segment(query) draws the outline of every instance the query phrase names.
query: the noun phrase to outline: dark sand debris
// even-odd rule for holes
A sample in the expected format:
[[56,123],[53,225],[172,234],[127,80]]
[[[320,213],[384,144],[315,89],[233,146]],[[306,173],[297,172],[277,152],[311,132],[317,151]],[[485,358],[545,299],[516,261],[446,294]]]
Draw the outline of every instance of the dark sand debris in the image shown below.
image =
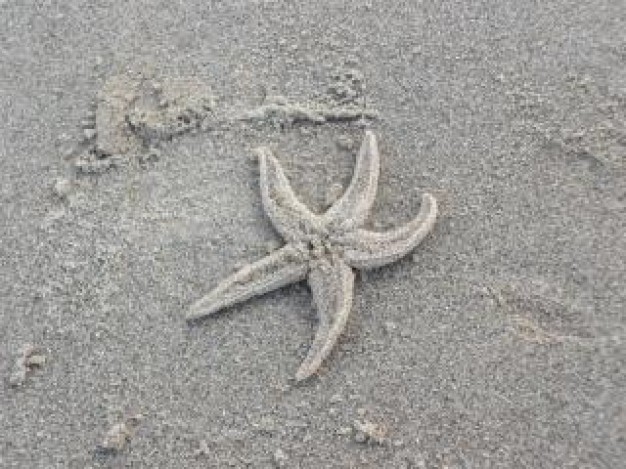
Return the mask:
[[387,440],[388,430],[386,426],[366,420],[363,421],[355,420],[353,424],[355,432],[354,438],[357,443],[374,443],[380,445],[385,444]]
[[130,442],[143,418],[142,414],[137,414],[127,418],[124,422],[117,423],[112,426],[105,435],[101,444],[97,448],[97,452],[100,454],[117,454],[124,450]]
[[13,387],[20,387],[24,385],[28,376],[34,368],[40,368],[46,363],[46,356],[42,353],[40,349],[30,344],[26,344],[21,350],[14,364],[12,372],[9,378],[9,384]]

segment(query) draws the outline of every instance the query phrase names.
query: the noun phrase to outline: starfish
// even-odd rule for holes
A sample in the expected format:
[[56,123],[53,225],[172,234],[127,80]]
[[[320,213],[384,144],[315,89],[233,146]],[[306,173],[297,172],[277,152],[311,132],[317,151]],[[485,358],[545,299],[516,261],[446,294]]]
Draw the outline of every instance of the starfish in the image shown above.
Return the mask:
[[278,161],[267,147],[256,149],[260,165],[260,185],[263,208],[276,230],[287,243],[260,260],[246,266],[224,280],[210,293],[191,305],[187,318],[191,321],[215,313],[233,305],[293,283],[307,279],[318,314],[318,329],[307,356],[296,373],[296,380],[301,381],[313,375],[330,353],[346,325],[353,298],[354,270],[369,269],[389,264],[403,257],[415,248],[433,228],[437,214],[436,199],[428,193],[423,194],[419,213],[416,218],[404,225],[386,232],[376,232],[365,229],[364,225],[375,199],[380,168],[380,162],[376,138],[373,132],[366,130],[358,155],[352,181],[341,197],[322,214],[314,213],[298,200]]

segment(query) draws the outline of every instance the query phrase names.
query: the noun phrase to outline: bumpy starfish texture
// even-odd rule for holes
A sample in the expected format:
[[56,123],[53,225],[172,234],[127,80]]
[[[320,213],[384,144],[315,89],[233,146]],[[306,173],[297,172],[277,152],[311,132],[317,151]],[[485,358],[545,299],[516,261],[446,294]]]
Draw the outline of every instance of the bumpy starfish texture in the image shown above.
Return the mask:
[[371,131],[366,131],[358,156],[352,181],[342,196],[323,214],[312,213],[295,195],[279,163],[267,148],[257,149],[260,165],[260,181],[262,201],[265,212],[278,232],[286,240],[286,245],[258,261],[248,265],[224,280],[214,290],[191,306],[187,318],[193,320],[212,314],[235,304],[306,278],[319,316],[318,329],[307,356],[296,374],[296,380],[300,381],[314,374],[331,351],[345,327],[350,312],[353,297],[354,275],[353,269],[369,269],[389,264],[403,257],[417,246],[433,228],[437,214],[436,199],[428,193],[423,194],[419,215],[404,226],[385,232],[373,232],[363,227],[375,199],[380,166],[376,137]]

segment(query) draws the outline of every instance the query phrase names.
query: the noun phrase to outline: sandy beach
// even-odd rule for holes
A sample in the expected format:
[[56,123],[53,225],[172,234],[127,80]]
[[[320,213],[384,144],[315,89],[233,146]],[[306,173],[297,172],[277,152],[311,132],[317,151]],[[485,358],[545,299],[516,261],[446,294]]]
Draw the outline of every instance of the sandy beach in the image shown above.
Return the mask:
[[[108,2],[0,0],[0,468],[400,468],[620,468],[626,459],[626,11],[623,1],[339,1],[205,0]],[[349,186],[366,129],[378,137],[381,177],[367,229],[384,232],[408,222],[419,212],[423,193],[432,193],[440,208],[433,231],[407,256],[388,266],[355,272],[354,295],[347,325],[330,354],[310,379],[294,380],[318,329],[315,304],[306,281],[275,290],[198,321],[185,320],[190,307],[229,275],[285,245],[262,205],[257,147],[267,147],[279,162],[299,199],[315,213],[328,209]]]

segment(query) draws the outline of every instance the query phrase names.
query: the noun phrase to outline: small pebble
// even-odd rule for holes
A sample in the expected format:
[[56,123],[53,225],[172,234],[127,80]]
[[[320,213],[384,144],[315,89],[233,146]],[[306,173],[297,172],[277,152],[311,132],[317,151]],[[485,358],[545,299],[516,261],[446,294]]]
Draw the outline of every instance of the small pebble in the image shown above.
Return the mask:
[[35,367],[41,367],[45,364],[47,359],[45,355],[39,354],[35,354],[30,356],[26,359],[26,365],[28,368]]
[[65,198],[71,193],[73,186],[72,182],[68,179],[64,178],[59,178],[55,183],[53,188],[55,195],[61,198]]
[[125,422],[114,424],[109,430],[105,436],[102,443],[98,447],[99,451],[106,453],[118,453],[122,451],[130,441],[143,417],[141,414],[137,414],[126,419]]
[[106,434],[100,448],[106,452],[114,452],[116,453],[122,451],[131,438],[131,432],[125,423],[120,423],[114,425]]
[[25,384],[28,373],[34,368],[42,367],[45,364],[46,358],[36,347],[30,344],[26,344],[22,348],[14,364],[12,372],[9,378],[9,384],[13,387],[19,387]]
[[387,430],[384,426],[365,420],[364,422],[358,421],[354,421],[355,437],[355,442],[360,443],[373,442],[381,445],[386,442]]

